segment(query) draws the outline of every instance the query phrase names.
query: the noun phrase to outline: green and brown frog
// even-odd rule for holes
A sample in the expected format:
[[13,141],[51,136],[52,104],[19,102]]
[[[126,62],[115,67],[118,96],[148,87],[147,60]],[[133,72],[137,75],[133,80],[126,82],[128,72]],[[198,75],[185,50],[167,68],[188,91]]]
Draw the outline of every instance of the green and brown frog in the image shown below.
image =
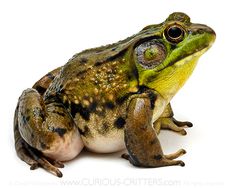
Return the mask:
[[170,103],[171,99],[184,84],[193,71],[200,56],[209,49],[215,39],[215,33],[209,26],[191,23],[189,18],[186,14],[177,12],[172,14],[162,24],[149,25],[136,34],[126,39],[110,45],[86,50],[74,55],[65,65],[50,72],[43,77],[31,88],[24,91],[20,97],[15,113],[14,124],[15,147],[18,156],[34,169],[41,167],[59,177],[63,174],[57,169],[64,166],[62,162],[74,159],[84,147],[91,151],[99,153],[107,153],[120,151],[126,148],[128,152],[121,155],[135,166],[144,167],[159,167],[175,165],[184,166],[184,162],[176,159],[186,151],[182,149],[172,154],[164,155],[157,135],[161,129],[167,129],[186,135],[185,127],[192,127],[191,122],[181,122],[174,119]]

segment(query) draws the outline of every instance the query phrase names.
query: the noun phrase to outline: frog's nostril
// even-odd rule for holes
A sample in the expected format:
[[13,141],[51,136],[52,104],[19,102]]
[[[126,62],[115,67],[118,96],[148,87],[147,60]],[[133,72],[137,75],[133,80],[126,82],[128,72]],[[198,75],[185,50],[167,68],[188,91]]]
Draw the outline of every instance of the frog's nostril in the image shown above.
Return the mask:
[[192,24],[191,28],[190,26],[190,30],[189,32],[193,35],[207,33],[211,34],[215,36],[216,36],[216,35],[215,31],[211,28],[205,25],[201,24]]
[[197,33],[202,34],[204,33],[204,30],[200,28],[200,29],[197,30]]

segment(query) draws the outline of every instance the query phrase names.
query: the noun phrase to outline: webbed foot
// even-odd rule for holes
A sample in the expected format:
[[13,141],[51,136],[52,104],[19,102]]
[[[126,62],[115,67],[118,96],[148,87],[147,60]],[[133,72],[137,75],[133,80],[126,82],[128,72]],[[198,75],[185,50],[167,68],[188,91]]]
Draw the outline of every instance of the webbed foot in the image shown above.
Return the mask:
[[15,144],[16,151],[19,158],[25,162],[30,165],[30,169],[33,170],[38,169],[36,168],[40,167],[53,174],[58,177],[62,177],[63,176],[61,172],[58,168],[62,168],[64,167],[63,163],[60,162],[46,157],[39,151],[35,149],[30,146],[20,137],[19,137]]
[[190,122],[186,121],[179,121],[172,117],[164,117],[160,118],[156,121],[155,121],[153,126],[156,131],[156,132],[158,135],[161,129],[165,129],[173,131],[178,133],[182,135],[186,135],[187,133],[185,129],[184,128],[192,127],[194,125]]
[[[183,149],[181,149],[176,152],[171,154],[165,155],[156,155],[155,154],[154,159],[158,161],[159,168],[161,166],[166,166],[179,165],[183,167],[184,165],[185,167],[185,163],[181,160],[173,160],[184,154],[186,154],[186,151]],[[134,161],[129,154],[125,153],[121,155],[121,157],[127,160],[132,164],[136,166],[141,166],[139,167],[143,166],[139,164]],[[157,167],[155,166],[144,166],[147,167]]]
[[21,160],[25,162],[29,165],[31,170],[34,170],[40,167],[53,174],[59,177],[62,177],[63,175],[59,169],[57,168],[62,168],[64,167],[63,163],[60,162],[46,157],[40,151],[33,148],[23,139],[19,131],[18,126],[18,105],[15,112],[14,123],[14,128],[15,146],[16,152],[18,156]]

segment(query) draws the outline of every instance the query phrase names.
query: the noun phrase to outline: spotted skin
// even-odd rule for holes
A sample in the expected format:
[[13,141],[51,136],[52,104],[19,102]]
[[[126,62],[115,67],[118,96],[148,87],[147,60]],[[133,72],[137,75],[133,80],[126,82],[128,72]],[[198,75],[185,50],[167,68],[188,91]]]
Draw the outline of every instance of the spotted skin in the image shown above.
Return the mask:
[[190,23],[189,17],[183,13],[172,13],[162,24],[151,25],[146,27],[136,34],[116,43],[86,50],[76,54],[64,65],[48,73],[34,84],[32,88],[24,90],[19,99],[15,114],[14,123],[15,145],[17,155],[34,169],[39,166],[59,177],[63,176],[58,168],[63,167],[62,162],[71,160],[77,156],[84,146],[89,150],[100,153],[109,153],[127,149],[128,153],[122,157],[129,160],[133,165],[143,167],[157,167],[175,165],[184,166],[183,161],[173,160],[186,152],[184,150],[180,150],[173,154],[165,155],[156,134],[162,129],[169,129],[185,135],[183,127],[191,124],[175,120],[169,105],[171,99],[183,85],[194,70],[198,59],[212,44],[215,39],[215,34],[212,29],[204,25]]

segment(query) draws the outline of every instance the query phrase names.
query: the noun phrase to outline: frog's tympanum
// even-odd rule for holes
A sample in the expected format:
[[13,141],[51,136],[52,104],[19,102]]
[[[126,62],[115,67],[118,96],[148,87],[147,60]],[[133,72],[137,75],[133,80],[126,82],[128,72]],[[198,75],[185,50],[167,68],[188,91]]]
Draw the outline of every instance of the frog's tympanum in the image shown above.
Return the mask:
[[64,166],[62,162],[75,158],[84,147],[91,151],[99,153],[108,153],[126,149],[128,151],[121,156],[132,164],[139,167],[159,167],[177,165],[184,166],[184,161],[174,159],[187,152],[182,149],[172,154],[164,155],[157,135],[161,129],[167,129],[178,133],[182,135],[186,135],[185,127],[192,127],[191,122],[179,122],[174,118],[170,103],[171,99],[184,84],[193,71],[200,56],[209,49],[215,39],[215,33],[209,26],[191,23],[189,17],[183,13],[173,13],[162,23],[145,27],[138,33],[126,39],[113,44],[86,50],[76,54],[64,65],[48,73],[34,84],[32,88],[24,90],[20,98],[15,112],[14,125],[15,147],[19,157],[34,169],[41,167],[59,177],[63,174],[57,169]]

